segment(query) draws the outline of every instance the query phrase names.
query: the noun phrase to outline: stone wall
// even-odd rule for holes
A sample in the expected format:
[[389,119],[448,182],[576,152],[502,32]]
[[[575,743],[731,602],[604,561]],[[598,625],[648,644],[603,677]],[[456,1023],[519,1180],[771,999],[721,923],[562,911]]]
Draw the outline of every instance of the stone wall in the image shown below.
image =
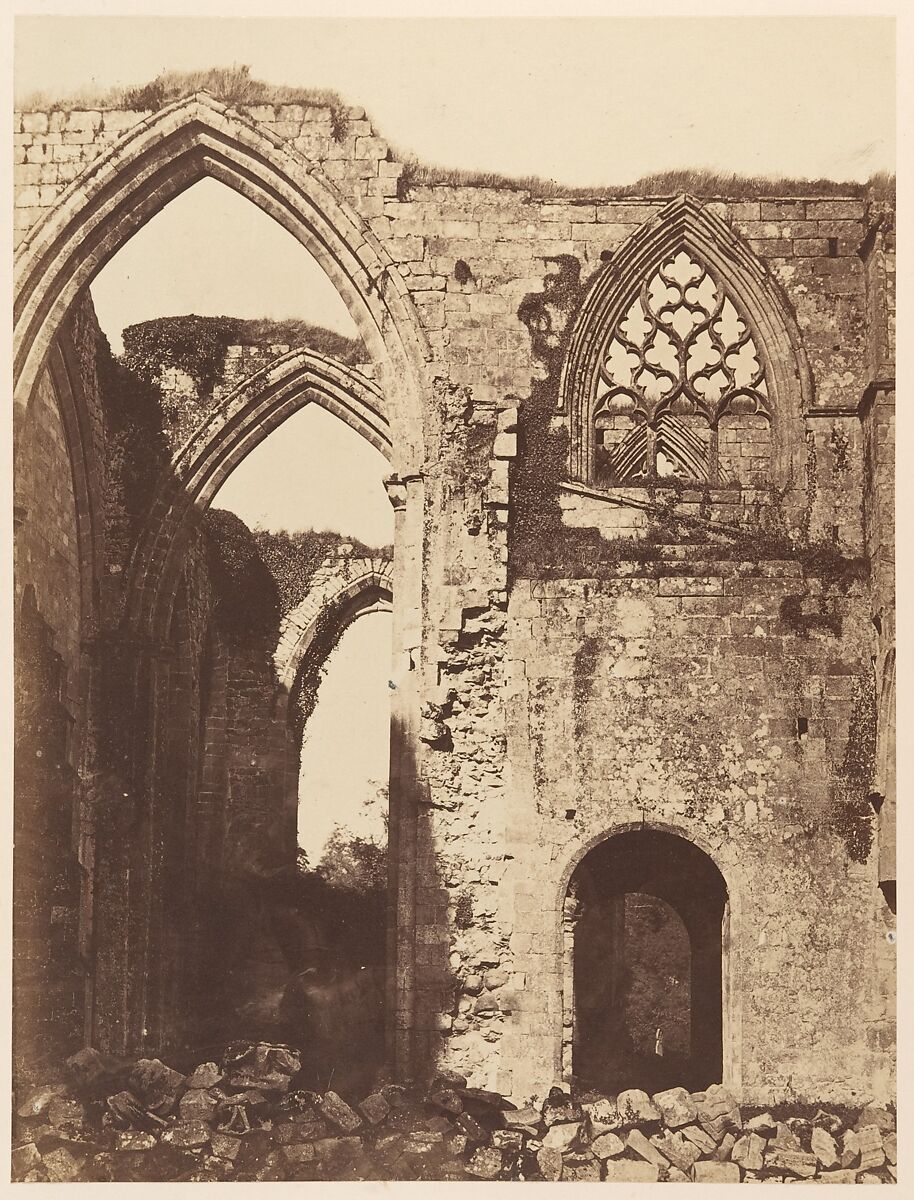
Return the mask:
[[[391,830],[394,877],[390,1018],[399,1071],[421,1073],[449,1061],[478,1083],[517,1095],[540,1094],[560,1076],[568,1000],[559,941],[564,889],[577,859],[594,842],[642,822],[694,840],[720,866],[731,896],[725,987],[725,1079],[746,1102],[890,1095],[892,1065],[891,868],[876,865],[892,834],[888,798],[876,822],[869,796],[883,797],[889,768],[891,617],[890,433],[893,390],[891,206],[856,188],[844,195],[543,199],[524,189],[416,185],[358,108],[336,123],[329,109],[261,106],[235,114],[203,95],[161,113],[20,113],[16,127],[16,236],[26,262],[61,209],[92,211],[108,254],[121,235],[94,201],[95,166],[115,172],[123,146],[103,160],[121,136],[167,128],[167,150],[211,133],[242,154],[253,177],[272,154],[292,181],[349,220],[337,283],[356,314],[387,399],[397,531],[393,575],[395,644]],[[590,435],[586,377],[571,370],[631,290],[680,246],[710,268],[754,336],[767,370],[771,476],[752,469],[741,488],[720,478],[601,487],[580,447]],[[762,426],[742,418],[725,442],[753,460]],[[123,148],[124,174],[146,200],[137,166]],[[210,160],[207,169],[245,191],[242,176]],[[392,349],[394,324],[415,349],[398,360]],[[318,253],[315,230],[288,223]]]

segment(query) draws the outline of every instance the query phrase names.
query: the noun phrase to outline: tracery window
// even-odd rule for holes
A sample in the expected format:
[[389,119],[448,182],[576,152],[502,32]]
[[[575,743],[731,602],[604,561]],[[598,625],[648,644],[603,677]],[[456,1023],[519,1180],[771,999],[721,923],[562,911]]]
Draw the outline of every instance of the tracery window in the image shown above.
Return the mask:
[[607,485],[636,485],[670,478],[753,485],[763,483],[768,474],[770,410],[764,363],[748,325],[713,274],[689,252],[681,250],[663,260],[643,284],[638,295],[606,337],[601,350],[592,406],[595,481]]

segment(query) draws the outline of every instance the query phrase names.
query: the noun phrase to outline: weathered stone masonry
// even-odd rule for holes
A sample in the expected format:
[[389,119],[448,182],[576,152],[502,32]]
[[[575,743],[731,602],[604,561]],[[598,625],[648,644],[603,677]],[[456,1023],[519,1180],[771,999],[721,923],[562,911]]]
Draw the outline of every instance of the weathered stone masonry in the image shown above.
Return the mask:
[[[677,833],[709,854],[729,891],[723,967],[724,1080],[747,1102],[892,1096],[894,1041],[893,977],[894,651],[892,475],[894,238],[892,206],[869,195],[543,200],[519,190],[406,186],[401,165],[358,108],[334,137],[329,109],[262,106],[235,113],[203,94],[156,112],[25,113],[16,115],[17,357],[17,598],[31,592],[61,666],[73,794],[72,855],[83,883],[72,939],[87,985],[84,1037],[135,1048],[166,1036],[151,1020],[149,930],[174,866],[148,755],[155,697],[194,660],[179,622],[193,568],[193,516],[245,452],[316,389],[389,448],[395,517],[391,828],[394,875],[388,991],[391,1053],[403,1074],[446,1060],[479,1083],[525,1099],[563,1076],[572,1014],[561,920],[569,876],[588,849],[617,832],[642,826]],[[263,387],[236,391],[236,408],[201,421],[193,470],[178,474],[176,521],[152,510],[128,563],[106,559],[102,496],[107,454],[91,371],[61,370],[79,347],[91,363],[84,289],[103,262],[175,193],[204,174],[226,182],[271,214],[315,254],[350,306],[372,363],[364,378],[311,370],[260,411]],[[760,373],[732,377],[727,409],[704,416],[699,402],[632,417],[633,378],[606,401],[607,342],[658,270],[684,252],[730,305],[724,351],[748,331]],[[194,723],[201,701],[192,686],[183,703],[203,742],[193,751],[177,723],[155,757],[170,772],[184,762],[187,812],[204,819],[219,716]],[[105,732],[104,696],[135,697],[122,738]],[[114,816],[99,839],[87,778],[102,780]],[[132,845],[128,805],[165,841]],[[143,896],[127,881],[128,854],[143,874]],[[689,358],[689,395],[708,395]],[[182,1015],[166,1031],[180,1040]],[[654,470],[672,460],[676,478]]]

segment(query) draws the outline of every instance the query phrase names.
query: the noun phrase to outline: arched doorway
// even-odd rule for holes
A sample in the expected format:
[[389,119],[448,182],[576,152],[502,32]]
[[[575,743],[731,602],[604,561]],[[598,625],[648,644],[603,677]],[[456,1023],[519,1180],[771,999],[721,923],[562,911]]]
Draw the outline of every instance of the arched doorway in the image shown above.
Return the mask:
[[625,1088],[638,1087],[650,1092],[677,1085],[697,1090],[723,1079],[723,973],[729,911],[727,887],[722,875],[709,856],[688,840],[660,830],[644,828],[625,831],[598,843],[578,864],[569,882],[564,915],[565,961],[565,1067],[581,1085],[614,1094]]

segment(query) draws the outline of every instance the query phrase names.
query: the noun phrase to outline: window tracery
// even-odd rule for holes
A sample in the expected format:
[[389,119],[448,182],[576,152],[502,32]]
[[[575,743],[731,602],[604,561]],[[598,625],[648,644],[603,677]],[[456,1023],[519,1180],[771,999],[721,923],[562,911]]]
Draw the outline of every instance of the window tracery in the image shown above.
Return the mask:
[[643,283],[638,294],[605,339],[600,353],[591,409],[595,450],[594,468],[598,483],[634,484],[667,478],[751,482],[742,469],[740,440],[728,434],[725,453],[718,455],[718,426],[725,416],[728,429],[745,425],[749,443],[756,447],[746,470],[757,477],[763,466],[757,445],[766,440],[770,411],[764,363],[748,324],[709,269],[683,248],[663,259]]

